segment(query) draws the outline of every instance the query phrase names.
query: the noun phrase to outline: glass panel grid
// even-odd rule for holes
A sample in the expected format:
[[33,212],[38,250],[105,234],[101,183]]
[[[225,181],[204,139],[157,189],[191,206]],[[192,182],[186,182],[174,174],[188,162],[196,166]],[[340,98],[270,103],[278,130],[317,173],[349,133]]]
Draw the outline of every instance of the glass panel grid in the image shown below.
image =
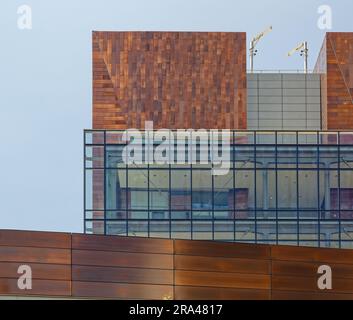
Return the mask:
[[122,140],[122,131],[85,130],[84,164],[85,174],[84,224],[85,232],[90,233],[131,236],[264,243],[310,246],[353,248],[353,132],[247,131],[232,131],[233,138],[227,138],[231,143],[231,165],[228,173],[222,176],[212,175],[212,165],[187,164],[182,166],[173,164],[132,166],[125,165],[123,151],[126,144]]

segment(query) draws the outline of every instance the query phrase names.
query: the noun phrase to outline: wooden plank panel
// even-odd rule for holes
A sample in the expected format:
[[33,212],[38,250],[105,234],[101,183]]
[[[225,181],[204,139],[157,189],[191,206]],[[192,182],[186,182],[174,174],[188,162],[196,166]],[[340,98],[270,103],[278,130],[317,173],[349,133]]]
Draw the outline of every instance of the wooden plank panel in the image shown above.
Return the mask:
[[72,271],[72,280],[77,281],[110,282],[129,283],[154,284],[166,284],[173,285],[173,270],[151,269],[123,268],[105,267],[79,266],[74,265]]
[[35,247],[58,248],[67,248],[67,249],[71,247],[71,235],[67,233],[47,232],[28,231],[8,230],[0,230],[0,246],[8,246]]
[[173,298],[173,287],[166,285],[156,285],[134,284],[121,284],[113,283],[91,282],[84,282],[72,281],[72,293],[73,297],[93,297],[108,298],[131,299],[151,299],[158,300],[169,299]]
[[[71,265],[44,264],[30,263],[30,266],[32,270],[32,278],[35,279],[58,280],[71,280]],[[0,278],[17,278],[20,276],[17,272],[19,266],[23,264],[23,262],[19,263],[8,263],[0,262]],[[25,260],[24,263],[28,263]]]
[[42,248],[18,247],[0,246],[0,262],[21,262],[32,263],[30,262],[39,263],[67,264],[71,264],[71,250],[67,249]]
[[173,241],[166,239],[140,238],[113,236],[92,235],[72,234],[72,248],[75,249],[88,250],[111,251],[141,252],[144,253],[158,253],[173,254]]
[[264,245],[245,244],[233,243],[223,243],[207,241],[183,240],[175,240],[175,254],[182,255],[209,256],[217,257],[236,258],[261,259],[270,259],[270,246]]
[[[309,276],[317,275],[318,268],[323,264],[321,263],[302,262],[290,261],[278,261],[274,260],[272,263],[272,274],[279,275],[305,276]],[[336,278],[349,278],[353,279],[353,265],[343,264],[331,264],[330,262],[329,266],[331,267],[333,276]]]
[[71,296],[71,281],[46,280],[42,280],[38,279],[33,282],[31,290],[20,290],[17,285],[17,280],[19,279],[0,278],[0,295],[15,295],[24,296],[31,295],[54,296]]
[[175,289],[175,300],[266,300],[270,299],[270,290],[244,289],[225,288],[219,289],[220,288],[200,287],[176,286]]
[[200,256],[196,256],[176,255],[174,261],[175,265],[175,269],[184,270],[207,271],[227,272],[240,273],[269,274],[271,270],[271,266],[270,260],[247,259],[231,258],[207,257]]
[[303,261],[309,261],[327,263],[342,263],[353,264],[353,250],[348,250],[325,248],[317,248],[286,246],[271,246],[271,253],[273,261],[274,260]]
[[73,265],[80,265],[103,266],[127,267],[146,268],[169,269],[173,269],[173,255],[159,254],[132,253],[126,252],[117,252],[99,251],[77,250],[72,250],[72,261]]
[[[272,290],[289,291],[302,291],[323,292],[318,287],[317,282],[319,275],[314,276],[310,277],[302,277],[286,276],[272,275]],[[337,278],[333,277],[332,282],[332,290],[324,290],[328,293],[353,293],[353,279],[349,279]]]
[[175,285],[196,286],[214,287],[225,288],[229,287],[234,288],[262,289],[269,289],[271,280],[269,275],[249,274],[226,273],[210,272],[184,271],[179,270],[175,270]]

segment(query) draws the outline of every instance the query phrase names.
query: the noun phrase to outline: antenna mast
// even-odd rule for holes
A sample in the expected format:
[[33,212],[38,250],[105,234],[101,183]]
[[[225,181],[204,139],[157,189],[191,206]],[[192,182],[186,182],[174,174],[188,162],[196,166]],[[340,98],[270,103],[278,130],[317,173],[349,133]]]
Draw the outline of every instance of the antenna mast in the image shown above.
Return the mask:
[[289,58],[291,56],[296,52],[300,52],[300,57],[301,55],[304,59],[304,72],[305,74],[308,73],[308,54],[309,48],[308,50],[308,45],[307,41],[305,41],[301,43],[296,47],[289,52],[288,53]]
[[257,35],[251,40],[250,45],[249,51],[250,53],[250,70],[252,74],[254,70],[254,58],[257,54],[258,50],[254,49],[256,48],[256,46],[261,39],[262,38],[267,34],[273,30],[272,26],[271,26],[265,30]]

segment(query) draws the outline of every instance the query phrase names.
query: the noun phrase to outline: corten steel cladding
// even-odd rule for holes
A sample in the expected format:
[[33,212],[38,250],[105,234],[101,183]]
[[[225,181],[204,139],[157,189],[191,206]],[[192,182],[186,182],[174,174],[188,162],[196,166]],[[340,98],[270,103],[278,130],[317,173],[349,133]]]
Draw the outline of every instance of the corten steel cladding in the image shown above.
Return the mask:
[[230,32],[93,32],[93,129],[109,129],[144,128],[146,121],[153,121],[155,129],[165,128],[174,129],[188,128],[221,129],[246,129],[247,110],[246,73],[246,33]]
[[336,33],[328,32],[326,36],[314,71],[323,73],[322,80],[322,100],[323,128],[331,130],[344,130],[353,128],[353,33],[335,32]]

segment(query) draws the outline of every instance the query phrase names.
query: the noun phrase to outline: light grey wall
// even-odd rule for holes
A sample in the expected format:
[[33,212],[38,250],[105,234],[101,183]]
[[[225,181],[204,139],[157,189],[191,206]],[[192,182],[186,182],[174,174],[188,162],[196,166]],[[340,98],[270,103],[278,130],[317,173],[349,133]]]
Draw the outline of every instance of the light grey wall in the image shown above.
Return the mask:
[[321,130],[321,108],[320,85],[320,74],[313,74],[265,73],[247,74],[248,98],[248,108],[247,112],[248,124],[248,129],[273,130]]

